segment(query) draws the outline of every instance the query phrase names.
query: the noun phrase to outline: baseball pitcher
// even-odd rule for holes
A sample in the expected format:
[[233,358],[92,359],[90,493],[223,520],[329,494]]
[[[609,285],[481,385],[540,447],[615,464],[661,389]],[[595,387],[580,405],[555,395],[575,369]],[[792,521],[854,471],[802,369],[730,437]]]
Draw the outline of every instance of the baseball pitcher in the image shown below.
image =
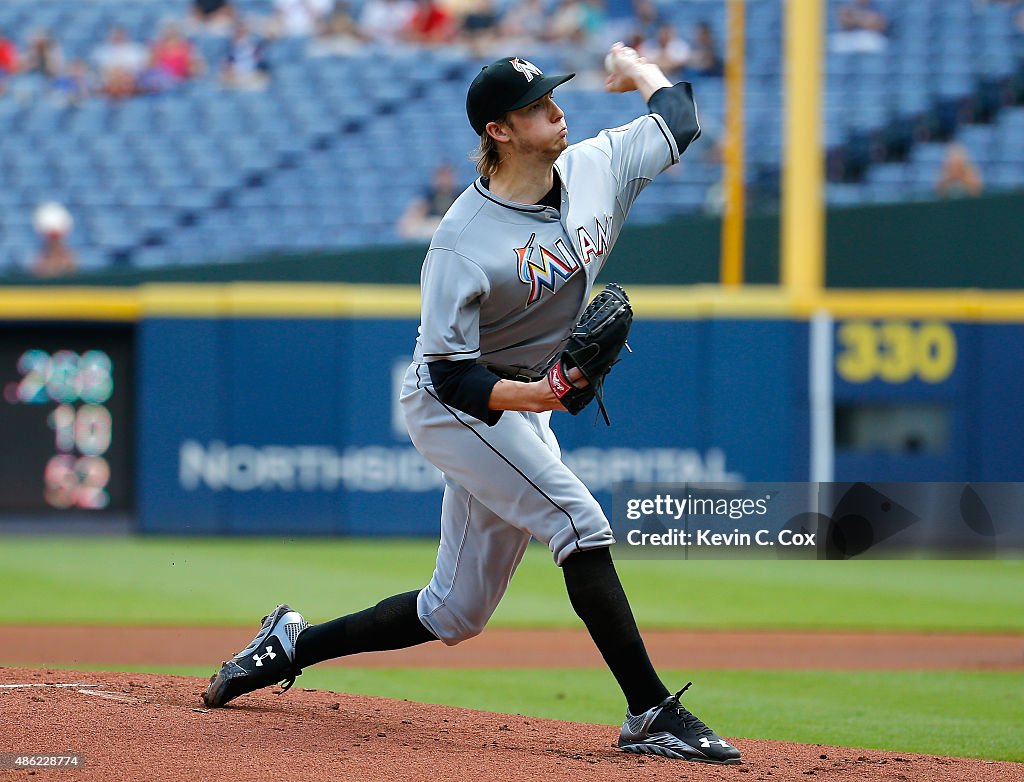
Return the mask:
[[484,67],[469,86],[466,105],[469,122],[480,141],[476,157],[480,177],[453,203],[433,237],[421,272],[422,310],[418,339],[400,398],[414,445],[445,475],[436,570],[424,589],[390,597],[367,610],[313,626],[284,604],[268,614],[255,640],[216,672],[203,698],[208,707],[220,706],[239,695],[282,681],[286,690],[304,667],[339,656],[438,641],[451,646],[481,633],[501,599],[532,537],[546,545],[563,573],[568,596],[626,697],[627,711],[617,744],[622,750],[720,764],[738,763],[741,753],[680,704],[681,691],[671,695],[651,664],[609,552],[613,539],[608,519],[581,480],[564,465],[549,421],[553,411],[577,413],[595,398],[602,411],[601,388],[625,341],[633,314],[624,290],[611,284],[591,303],[588,294],[608,260],[635,198],[652,179],[674,163],[701,132],[690,83],[670,84],[660,69],[620,43],[608,52],[606,89],[613,92],[639,91],[650,113],[570,146],[568,124],[552,92],[574,75],[548,75],[524,58],[509,56]]

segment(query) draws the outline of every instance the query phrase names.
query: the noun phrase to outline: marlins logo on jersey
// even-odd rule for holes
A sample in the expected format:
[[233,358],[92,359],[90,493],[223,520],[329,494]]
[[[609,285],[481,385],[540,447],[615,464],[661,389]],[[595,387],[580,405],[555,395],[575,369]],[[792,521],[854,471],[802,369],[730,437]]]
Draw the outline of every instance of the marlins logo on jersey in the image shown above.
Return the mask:
[[[559,279],[566,282],[580,267],[580,263],[561,237],[553,242],[555,250],[550,250],[542,245],[535,245],[537,234],[533,232],[524,246],[514,250],[517,259],[519,279],[531,287],[526,307],[538,301],[545,290],[555,293]],[[606,217],[604,223],[595,219],[596,239],[581,225],[577,230],[577,239],[579,243],[579,255],[585,266],[608,252],[610,219]]]
[[514,58],[509,62],[515,70],[523,74],[528,82],[532,82],[534,76],[539,76],[543,75],[542,71],[535,65],[528,61],[520,58]]
[[532,233],[526,245],[515,249],[518,262],[519,277],[522,282],[531,286],[530,294],[527,303],[527,307],[539,300],[544,290],[555,293],[557,280],[567,280],[581,267],[560,237],[554,243],[556,252],[539,245],[535,246],[536,233]]

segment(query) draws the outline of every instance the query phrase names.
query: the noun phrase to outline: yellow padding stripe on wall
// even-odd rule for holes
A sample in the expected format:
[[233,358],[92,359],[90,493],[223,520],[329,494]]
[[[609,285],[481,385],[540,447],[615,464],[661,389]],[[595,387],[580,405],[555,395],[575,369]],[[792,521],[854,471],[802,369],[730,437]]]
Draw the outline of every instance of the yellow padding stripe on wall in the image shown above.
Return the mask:
[[[154,284],[132,288],[23,286],[0,288],[0,320],[68,320],[133,321],[146,317],[219,318],[418,318],[420,305],[419,290],[414,286],[294,283]],[[628,291],[640,319],[749,318],[806,319],[818,310],[828,310],[836,318],[878,318],[937,319],[966,322],[1024,322],[1024,291],[938,290],[831,290],[810,298],[793,298],[776,286],[748,286],[734,290],[714,285],[689,286],[629,286]]]
[[129,321],[138,319],[140,313],[138,289],[129,288],[80,287],[0,287],[0,319],[21,320],[76,320]]
[[142,315],[153,317],[194,317],[325,318],[348,317],[416,317],[419,313],[420,301],[418,288],[410,286],[275,283],[232,283],[221,285],[144,285],[140,289]]

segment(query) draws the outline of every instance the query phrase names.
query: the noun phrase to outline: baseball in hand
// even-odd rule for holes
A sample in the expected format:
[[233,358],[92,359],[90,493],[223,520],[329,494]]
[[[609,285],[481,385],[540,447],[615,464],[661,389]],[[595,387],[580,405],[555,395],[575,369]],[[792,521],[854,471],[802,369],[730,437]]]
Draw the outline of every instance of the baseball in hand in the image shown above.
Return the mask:
[[606,90],[612,92],[626,92],[637,89],[634,78],[636,67],[644,63],[644,59],[638,55],[635,49],[626,46],[620,41],[613,44],[605,59],[604,64],[608,74],[605,83]]
[[604,62],[605,69],[609,75],[615,75],[619,72],[619,68],[625,64],[634,61],[641,62],[642,60],[635,49],[624,45],[620,42],[616,42],[606,56]]

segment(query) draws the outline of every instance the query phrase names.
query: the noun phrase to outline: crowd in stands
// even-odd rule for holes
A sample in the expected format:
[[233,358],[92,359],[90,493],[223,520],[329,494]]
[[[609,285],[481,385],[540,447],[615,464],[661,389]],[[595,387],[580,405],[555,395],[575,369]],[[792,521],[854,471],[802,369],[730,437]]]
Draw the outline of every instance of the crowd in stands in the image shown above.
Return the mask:
[[[422,48],[458,53],[460,61],[489,60],[508,52],[529,53],[542,46],[557,55],[536,62],[579,73],[572,88],[601,89],[603,55],[611,41],[624,40],[661,67],[672,80],[720,78],[726,70],[720,41],[722,14],[713,14],[714,26],[695,13],[675,14],[670,0],[632,0],[629,16],[610,15],[603,0],[267,0],[235,6],[243,0],[177,0],[174,16],[157,21],[154,13],[123,27],[106,28],[111,16],[100,17],[88,36],[62,40],[60,27],[0,30],[0,100],[33,101],[46,98],[62,105],[104,101],[137,101],[130,109],[150,109],[137,98],[174,92],[189,82],[206,79],[229,89],[262,90],[276,78],[278,89],[261,96],[230,96],[241,101],[285,101],[281,93],[306,66],[334,66],[320,58],[365,52],[404,52],[416,58]],[[899,55],[909,23],[897,0],[839,0],[829,5],[828,38],[830,60],[879,64],[894,58],[870,56],[885,51]],[[948,143],[943,160],[930,156],[925,174],[914,176],[933,198],[970,197],[1001,186],[987,150],[955,143],[951,133],[933,138]],[[424,170],[421,190],[404,192],[405,213],[386,216],[395,236],[410,240],[427,240],[448,207],[464,186],[454,166],[438,165],[429,184]],[[39,252],[35,274],[64,275],[75,269],[75,257],[67,242],[75,221],[51,204],[43,212],[50,221],[33,221]],[[722,140],[719,115],[711,109],[705,118],[702,159],[717,177]],[[961,0],[977,7],[975,15],[1011,10],[1018,41],[1024,43],[1024,0]],[[60,192],[52,194],[66,199],[87,239],[71,246],[82,249],[94,241],[91,211]],[[710,213],[722,212],[724,191],[709,178],[698,183],[708,188],[703,208]],[[181,94],[186,99],[223,100],[199,84]],[[761,161],[759,187],[779,173]],[[764,73],[777,79],[779,64],[761,56]],[[763,34],[746,52],[752,61],[757,54]],[[302,68],[291,68],[289,57],[303,57]],[[681,179],[691,175],[684,165],[673,173]],[[83,268],[94,263],[83,249]],[[33,204],[52,196],[32,195]],[[118,106],[103,111],[128,113]]]
[[[228,0],[194,0],[186,18],[165,20],[149,41],[134,40],[122,27],[111,28],[105,41],[98,42],[87,58],[65,59],[55,35],[48,30],[0,32],[0,94],[34,79],[30,93],[36,95],[39,82],[60,103],[76,103],[96,95],[116,100],[165,92],[191,79],[212,75],[228,87],[255,88],[265,86],[270,74],[266,48],[282,37],[311,39],[310,54],[347,54],[366,46],[460,47],[474,56],[488,57],[541,44],[565,44],[563,66],[580,71],[582,86],[597,86],[603,78],[599,67],[607,46],[615,39],[627,40],[675,77],[722,74],[721,54],[709,24],[699,24],[688,42],[659,13],[652,0],[635,0],[635,14],[625,22],[608,20],[602,0],[361,0],[356,13],[346,0],[273,0],[273,14],[246,17]],[[218,62],[207,62],[194,42],[197,37],[216,36],[225,39]]]
[[[165,16],[148,35],[139,25],[113,25],[93,46],[69,45],[75,56],[65,57],[59,29],[0,30],[0,100],[6,95],[22,103],[44,99],[66,107],[96,100],[121,101],[168,93],[195,79],[215,79],[227,89],[262,89],[273,79],[270,51],[280,39],[306,39],[306,56],[351,54],[367,47],[410,47],[455,48],[469,56],[490,59],[504,53],[554,44],[563,54],[558,67],[578,71],[576,86],[601,88],[603,55],[612,40],[628,40],[674,78],[722,74],[722,59],[710,25],[701,22],[690,39],[684,38],[651,0],[634,0],[634,13],[623,19],[609,19],[604,0],[269,0],[257,14],[249,3],[244,11],[231,0],[190,0],[188,6],[177,6],[177,15]],[[38,237],[38,255],[31,268],[39,277],[73,273],[77,261],[67,241],[75,223],[65,206],[55,202],[40,205],[33,223]],[[407,239],[426,240],[465,183],[457,181],[453,165],[438,165],[432,180],[410,204],[396,226],[396,234]]]
[[[163,23],[148,44],[134,40],[125,29],[115,26],[110,29],[107,38],[93,49],[88,58],[65,60],[59,43],[48,30],[34,30],[22,52],[13,39],[0,32],[0,94],[23,87],[28,95],[39,94],[38,85],[42,83],[53,98],[62,103],[77,103],[96,95],[116,100],[165,92],[186,81],[204,76],[210,67],[184,29],[194,27],[189,19],[184,24],[171,20]],[[244,21],[238,20],[225,29],[230,37],[217,73],[229,85],[245,81],[238,76],[251,70],[266,71],[266,65],[262,53],[264,42],[261,38],[251,42]]]
[[[831,50],[837,53],[880,53],[886,51],[893,26],[890,16],[876,0],[851,0],[840,7],[829,42]],[[1024,0],[972,0],[976,10],[983,12],[986,6],[1006,6],[1016,10],[1013,16],[1013,26],[1019,41],[1024,41]],[[1018,54],[1024,57],[1024,47],[1019,46]]]

